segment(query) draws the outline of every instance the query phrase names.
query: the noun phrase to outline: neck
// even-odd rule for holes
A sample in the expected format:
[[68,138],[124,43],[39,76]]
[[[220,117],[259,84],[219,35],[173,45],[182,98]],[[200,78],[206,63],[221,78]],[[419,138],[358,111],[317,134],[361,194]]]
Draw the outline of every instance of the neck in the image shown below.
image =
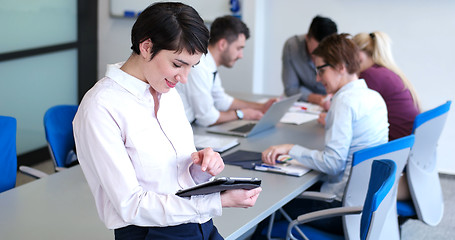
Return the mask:
[[366,57],[368,58],[365,58],[363,62],[362,61],[360,68],[361,66],[360,72],[362,72],[371,67],[374,65],[374,62],[371,57]]
[[215,62],[217,67],[219,67],[221,62],[220,58],[221,54],[216,47],[216,45],[209,45],[208,48],[208,50],[212,56]]
[[340,88],[351,82],[356,81],[354,80],[358,80],[358,78],[357,74],[349,74],[347,75],[342,79]]
[[145,78],[140,70],[141,68],[140,69],[141,64],[139,60],[139,56],[138,56],[133,53],[123,65],[120,69],[125,72],[134,77],[144,82],[147,82]]
[[353,80],[358,80],[358,75],[356,74],[350,74],[348,75],[347,76],[347,81],[350,82],[355,81]]

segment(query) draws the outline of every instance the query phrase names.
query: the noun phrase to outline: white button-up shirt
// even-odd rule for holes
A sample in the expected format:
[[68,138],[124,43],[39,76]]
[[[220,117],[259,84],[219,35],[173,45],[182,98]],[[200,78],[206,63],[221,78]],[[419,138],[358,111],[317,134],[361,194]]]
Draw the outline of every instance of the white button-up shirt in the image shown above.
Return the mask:
[[387,109],[384,101],[380,95],[375,91],[368,88],[364,80],[361,79],[352,81],[344,86],[333,96],[331,105],[326,117],[325,136],[325,147],[323,151],[313,150],[300,146],[296,145],[290,150],[289,154],[294,157],[307,166],[327,174],[328,178],[321,187],[321,192],[336,194],[338,200],[342,199],[344,191],[351,169],[353,153],[362,149],[379,145],[388,142],[388,128]]
[[195,119],[198,125],[207,126],[214,124],[218,119],[221,111],[228,111],[234,99],[233,97],[225,93],[218,73],[214,76],[214,72],[217,72],[217,67],[214,58],[209,51],[207,54],[202,56],[199,63],[191,70],[188,76],[188,82],[185,84],[178,84],[176,87],[182,99],[188,120],[192,123]]
[[187,223],[203,223],[215,216],[221,215],[221,202],[219,193],[188,198],[182,198],[175,195],[176,191],[207,180],[212,176],[200,170],[200,166],[192,164],[190,156],[195,150],[191,126],[186,119],[182,103],[176,90],[172,89],[167,93],[160,95],[160,107],[155,117],[153,98],[149,90],[150,85],[120,70],[121,64],[108,65],[106,77],[99,81],[83,98],[73,123],[78,159],[94,197],[99,216],[110,230],[130,225],[145,226],[169,226]]

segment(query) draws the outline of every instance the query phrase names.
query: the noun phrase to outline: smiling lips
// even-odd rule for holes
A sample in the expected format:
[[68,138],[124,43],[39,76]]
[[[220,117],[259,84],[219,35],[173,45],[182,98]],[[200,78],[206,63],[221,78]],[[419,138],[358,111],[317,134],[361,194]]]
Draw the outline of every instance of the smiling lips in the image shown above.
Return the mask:
[[175,87],[177,83],[173,83],[166,79],[166,83],[170,88],[174,88]]

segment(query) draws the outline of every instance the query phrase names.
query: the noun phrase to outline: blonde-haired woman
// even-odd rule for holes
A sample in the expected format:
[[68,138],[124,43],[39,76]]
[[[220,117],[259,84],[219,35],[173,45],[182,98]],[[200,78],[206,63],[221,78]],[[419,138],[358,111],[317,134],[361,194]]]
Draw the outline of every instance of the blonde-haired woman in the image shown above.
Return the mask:
[[353,41],[357,44],[360,49],[360,56],[361,62],[359,78],[363,78],[366,82],[369,88],[375,90],[380,93],[387,105],[389,126],[389,140],[393,140],[411,134],[414,120],[416,116],[420,113],[420,104],[416,93],[410,82],[397,66],[394,61],[391,50],[391,42],[389,37],[383,32],[376,31],[371,33],[360,33],[354,36]]

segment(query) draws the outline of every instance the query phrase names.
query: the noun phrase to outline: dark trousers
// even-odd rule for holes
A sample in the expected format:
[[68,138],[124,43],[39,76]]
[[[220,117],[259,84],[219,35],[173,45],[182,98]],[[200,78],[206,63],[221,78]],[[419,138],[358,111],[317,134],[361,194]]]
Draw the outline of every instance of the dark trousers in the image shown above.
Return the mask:
[[167,239],[172,240],[223,240],[223,238],[218,232],[216,228],[213,224],[212,220],[202,224],[193,223],[183,224],[175,226],[163,227],[143,227],[132,225],[117,229],[114,230],[115,240],[156,240],[154,239],[165,240]]

